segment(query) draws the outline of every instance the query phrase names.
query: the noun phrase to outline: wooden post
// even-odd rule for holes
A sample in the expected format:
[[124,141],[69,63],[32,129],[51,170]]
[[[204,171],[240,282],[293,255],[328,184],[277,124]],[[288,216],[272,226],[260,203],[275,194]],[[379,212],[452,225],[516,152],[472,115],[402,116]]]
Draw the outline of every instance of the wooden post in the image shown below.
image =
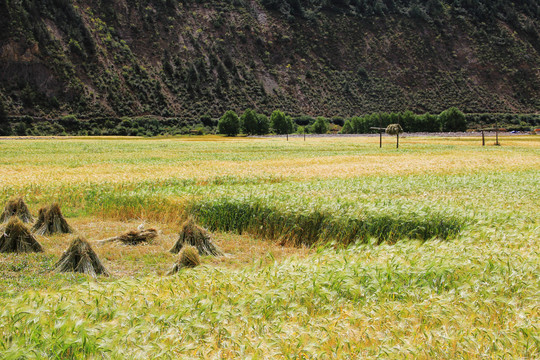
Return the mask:
[[375,127],[370,127],[370,129],[379,131],[380,138],[380,142],[379,143],[381,149],[382,147],[382,135],[385,130],[385,128]]
[[396,135],[396,141],[397,139],[396,145],[396,149],[400,148],[399,147],[399,131]]
[[484,129],[481,129],[482,137],[482,146],[485,146],[485,142]]
[[304,137],[304,141],[306,141],[306,135],[305,128],[304,126],[303,133]]
[[[483,134],[483,131],[495,131],[496,135],[496,141],[494,145],[496,146],[500,146],[499,139],[499,129],[498,122],[494,128],[481,129]],[[483,138],[483,146],[484,144],[484,136]]]
[[288,136],[288,132],[286,135],[287,139],[287,142],[289,140]]

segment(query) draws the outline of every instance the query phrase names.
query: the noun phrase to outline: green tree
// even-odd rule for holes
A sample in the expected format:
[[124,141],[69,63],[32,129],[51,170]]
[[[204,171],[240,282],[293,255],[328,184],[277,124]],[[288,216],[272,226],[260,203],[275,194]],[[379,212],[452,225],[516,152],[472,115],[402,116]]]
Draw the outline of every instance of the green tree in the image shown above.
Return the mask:
[[19,136],[23,136],[26,135],[27,127],[25,123],[23,122],[19,122],[15,124],[14,129],[14,133]]
[[222,116],[218,123],[218,131],[220,134],[224,134],[228,136],[235,136],[239,134],[240,128],[240,120],[235,111],[229,110]]
[[466,131],[467,127],[467,123],[465,115],[461,111],[455,107],[452,107],[442,112],[439,116],[439,120],[442,126],[442,130],[446,132],[455,131]]
[[350,134],[354,133],[354,131],[353,127],[351,123],[351,120],[347,120],[341,130],[341,133],[344,134]]
[[253,135],[258,133],[258,121],[256,112],[250,109],[247,109],[241,117],[242,129],[245,134]]
[[0,96],[0,135],[10,135],[11,133],[11,129],[8,120],[7,113],[5,109],[3,101]]
[[259,135],[265,135],[269,133],[270,131],[270,122],[267,116],[263,114],[257,114],[257,130],[256,134]]
[[291,118],[286,116],[284,113],[276,109],[271,115],[270,123],[272,128],[276,133],[280,135],[289,134],[293,132],[294,128]]
[[437,132],[441,131],[441,126],[439,118],[437,115],[432,115],[428,112],[421,116],[422,131],[431,132]]
[[312,127],[314,133],[319,134],[324,134],[328,132],[329,124],[327,119],[323,117],[317,117],[317,118],[315,122]]
[[401,118],[399,122],[392,121],[392,123],[400,123],[404,130],[411,132],[422,131],[418,126],[418,118],[412,111],[408,110],[401,114],[400,113],[400,118]]

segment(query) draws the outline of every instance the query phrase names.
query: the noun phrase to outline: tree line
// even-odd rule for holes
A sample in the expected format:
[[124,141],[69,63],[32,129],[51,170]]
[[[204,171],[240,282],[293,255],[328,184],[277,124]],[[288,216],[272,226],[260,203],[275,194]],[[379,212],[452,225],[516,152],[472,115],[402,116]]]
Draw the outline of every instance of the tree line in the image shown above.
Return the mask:
[[157,136],[162,135],[198,135],[219,133],[229,136],[235,136],[241,134],[249,135],[286,134],[324,134],[329,133],[354,134],[373,133],[372,127],[385,127],[391,124],[400,124],[406,132],[453,132],[476,128],[497,126],[508,130],[529,131],[540,126],[540,114],[465,114],[455,107],[446,110],[437,115],[428,113],[416,114],[410,111],[393,113],[381,112],[346,118],[336,116],[329,118],[320,116],[314,117],[306,115],[294,116],[288,115],[277,109],[268,116],[248,108],[240,116],[232,110],[226,111],[218,120],[209,115],[204,115],[197,119],[165,118],[152,116],[132,117],[94,117],[87,119],[80,119],[73,115],[68,115],[57,119],[35,118],[28,116],[14,117],[8,116],[3,102],[0,97],[0,136],[85,135]]
[[286,115],[280,110],[274,111],[269,118],[263,114],[257,114],[254,110],[248,109],[240,117],[232,110],[227,111],[220,119],[218,123],[218,133],[230,136],[235,136],[241,133],[248,135],[264,135],[272,132],[279,135],[290,134],[296,132],[305,133],[324,134],[331,131],[346,134],[372,133],[371,127],[385,127],[391,124],[400,124],[407,132],[455,132],[467,130],[467,120],[465,114],[457,108],[453,107],[444,111],[438,115],[427,114],[417,115],[410,111],[395,113],[377,113],[345,119],[338,117],[333,118],[301,116],[294,118]]

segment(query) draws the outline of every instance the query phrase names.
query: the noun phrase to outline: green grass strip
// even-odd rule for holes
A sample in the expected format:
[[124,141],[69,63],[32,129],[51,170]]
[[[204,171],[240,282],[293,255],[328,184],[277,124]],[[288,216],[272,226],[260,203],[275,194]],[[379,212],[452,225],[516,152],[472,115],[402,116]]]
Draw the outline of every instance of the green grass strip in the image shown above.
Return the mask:
[[237,201],[223,198],[211,201],[192,204],[189,210],[206,226],[211,230],[230,231],[241,233],[248,233],[272,240],[279,240],[282,244],[301,245],[311,246],[317,244],[335,241],[346,246],[353,243],[367,243],[374,237],[378,243],[385,242],[391,243],[404,238],[426,240],[433,238],[446,239],[453,238],[458,235],[467,222],[464,218],[433,212],[410,212],[404,213],[390,212],[387,208],[377,212],[370,210],[353,217],[349,215],[342,216],[323,210],[315,210],[305,213],[300,213],[275,207],[268,206],[259,200]]

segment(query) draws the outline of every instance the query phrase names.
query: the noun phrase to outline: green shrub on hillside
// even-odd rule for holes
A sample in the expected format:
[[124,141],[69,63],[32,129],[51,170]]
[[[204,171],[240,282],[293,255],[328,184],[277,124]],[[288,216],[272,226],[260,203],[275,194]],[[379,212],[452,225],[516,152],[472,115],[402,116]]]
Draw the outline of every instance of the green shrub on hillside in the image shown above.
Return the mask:
[[206,127],[212,127],[217,125],[217,123],[209,114],[205,114],[200,117],[200,122]]

